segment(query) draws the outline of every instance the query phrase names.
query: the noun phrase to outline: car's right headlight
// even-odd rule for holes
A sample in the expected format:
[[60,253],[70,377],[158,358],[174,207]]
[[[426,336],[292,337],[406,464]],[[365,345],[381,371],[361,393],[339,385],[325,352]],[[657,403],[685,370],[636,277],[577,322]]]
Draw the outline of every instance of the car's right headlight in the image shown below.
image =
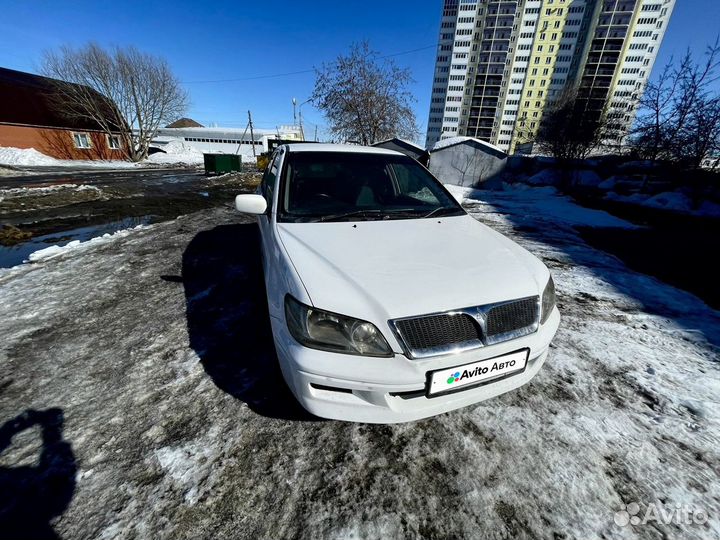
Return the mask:
[[285,298],[285,311],[288,327],[291,334],[299,343],[311,348],[339,353],[379,357],[389,357],[393,355],[392,350],[383,336],[376,326],[369,322],[342,315],[321,310],[300,303],[288,294]]
[[542,303],[541,324],[544,324],[548,319],[556,304],[555,285],[551,275],[542,294]]

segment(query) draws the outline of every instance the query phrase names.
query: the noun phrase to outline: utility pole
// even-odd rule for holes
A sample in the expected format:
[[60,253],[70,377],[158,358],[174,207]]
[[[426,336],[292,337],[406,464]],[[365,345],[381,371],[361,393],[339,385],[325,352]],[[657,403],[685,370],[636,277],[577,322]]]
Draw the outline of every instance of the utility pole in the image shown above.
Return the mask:
[[315,142],[318,142],[318,127],[316,124],[315,129],[315,136],[314,138]]
[[254,136],[252,119],[250,110],[249,112],[248,110],[249,127],[251,136],[251,143],[254,157],[258,157],[256,155],[255,141]]
[[297,115],[297,99],[295,98],[292,99],[293,109],[294,125],[297,125],[297,120],[298,122]]
[[302,115],[302,109],[300,109],[299,114],[299,124],[301,135],[302,140],[304,143],[305,139],[304,128],[303,124]]

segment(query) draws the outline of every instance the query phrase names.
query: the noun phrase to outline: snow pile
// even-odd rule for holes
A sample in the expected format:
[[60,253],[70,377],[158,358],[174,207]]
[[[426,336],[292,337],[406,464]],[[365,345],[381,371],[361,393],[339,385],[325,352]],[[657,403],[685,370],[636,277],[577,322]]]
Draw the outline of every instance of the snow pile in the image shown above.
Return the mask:
[[698,214],[702,216],[709,217],[716,217],[720,218],[720,204],[710,201],[704,201],[700,206],[698,210]]
[[56,165],[59,161],[38,151],[33,148],[25,149],[10,147],[0,147],[0,164],[6,165],[35,166],[49,166]]
[[631,195],[622,195],[615,192],[610,192],[605,195],[604,199],[619,202],[633,204],[642,204],[650,197],[647,194],[635,193]]
[[482,202],[492,199],[492,205],[500,211],[525,212],[535,220],[540,222],[557,223],[563,223],[569,226],[636,228],[633,224],[611,215],[607,212],[583,207],[577,204],[569,197],[559,195],[556,189],[550,186],[535,188],[521,184],[503,184],[504,191],[499,192],[460,187],[446,184],[445,186],[460,203],[471,201]]
[[549,186],[558,185],[560,182],[560,174],[558,171],[550,169],[544,169],[526,180],[527,184],[538,186]]
[[598,189],[609,191],[615,188],[617,184],[617,178],[616,176],[612,176],[598,184]]
[[128,236],[132,231],[147,228],[145,225],[140,225],[133,228],[119,231],[112,234],[107,233],[101,236],[93,238],[87,241],[83,242],[79,240],[74,240],[63,246],[54,245],[34,252],[29,255],[27,262],[35,263],[45,261],[66,253],[79,249],[106,243],[110,241]]
[[649,198],[642,203],[644,206],[687,213],[692,212],[692,201],[687,195],[677,192],[664,192]]
[[585,187],[597,187],[602,184],[603,180],[597,173],[591,170],[578,170],[573,172],[573,184]]
[[153,154],[146,160],[142,162],[134,162],[122,160],[75,160],[57,159],[46,155],[32,148],[28,149],[23,149],[7,147],[0,147],[0,165],[11,165],[16,166],[39,167],[43,166],[81,168],[88,169],[124,169],[141,168],[146,165],[183,165],[196,166],[203,163],[203,154],[198,150],[187,145],[180,141],[174,141],[165,146],[166,153]]
[[165,153],[160,152],[150,155],[147,160],[148,163],[169,165],[168,164],[190,165],[191,166],[203,165],[204,161],[203,152],[183,141],[175,139],[171,141],[162,147]]

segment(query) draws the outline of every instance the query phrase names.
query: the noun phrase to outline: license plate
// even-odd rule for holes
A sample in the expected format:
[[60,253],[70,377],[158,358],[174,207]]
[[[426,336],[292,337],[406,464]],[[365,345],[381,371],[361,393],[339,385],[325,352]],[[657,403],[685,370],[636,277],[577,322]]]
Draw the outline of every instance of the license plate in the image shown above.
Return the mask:
[[519,373],[525,370],[529,354],[529,348],[513,353],[460,366],[431,372],[429,376],[428,396],[451,392],[498,378],[502,378]]

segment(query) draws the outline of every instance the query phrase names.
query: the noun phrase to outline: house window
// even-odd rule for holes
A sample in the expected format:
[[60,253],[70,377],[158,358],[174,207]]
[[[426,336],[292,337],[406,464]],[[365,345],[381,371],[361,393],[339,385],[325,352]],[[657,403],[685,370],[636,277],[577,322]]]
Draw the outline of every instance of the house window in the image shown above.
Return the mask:
[[87,149],[91,147],[89,135],[86,133],[73,133],[73,137],[76,148]]
[[120,138],[118,135],[108,135],[107,138],[108,148],[112,149],[113,150],[119,150],[121,149],[121,145]]

